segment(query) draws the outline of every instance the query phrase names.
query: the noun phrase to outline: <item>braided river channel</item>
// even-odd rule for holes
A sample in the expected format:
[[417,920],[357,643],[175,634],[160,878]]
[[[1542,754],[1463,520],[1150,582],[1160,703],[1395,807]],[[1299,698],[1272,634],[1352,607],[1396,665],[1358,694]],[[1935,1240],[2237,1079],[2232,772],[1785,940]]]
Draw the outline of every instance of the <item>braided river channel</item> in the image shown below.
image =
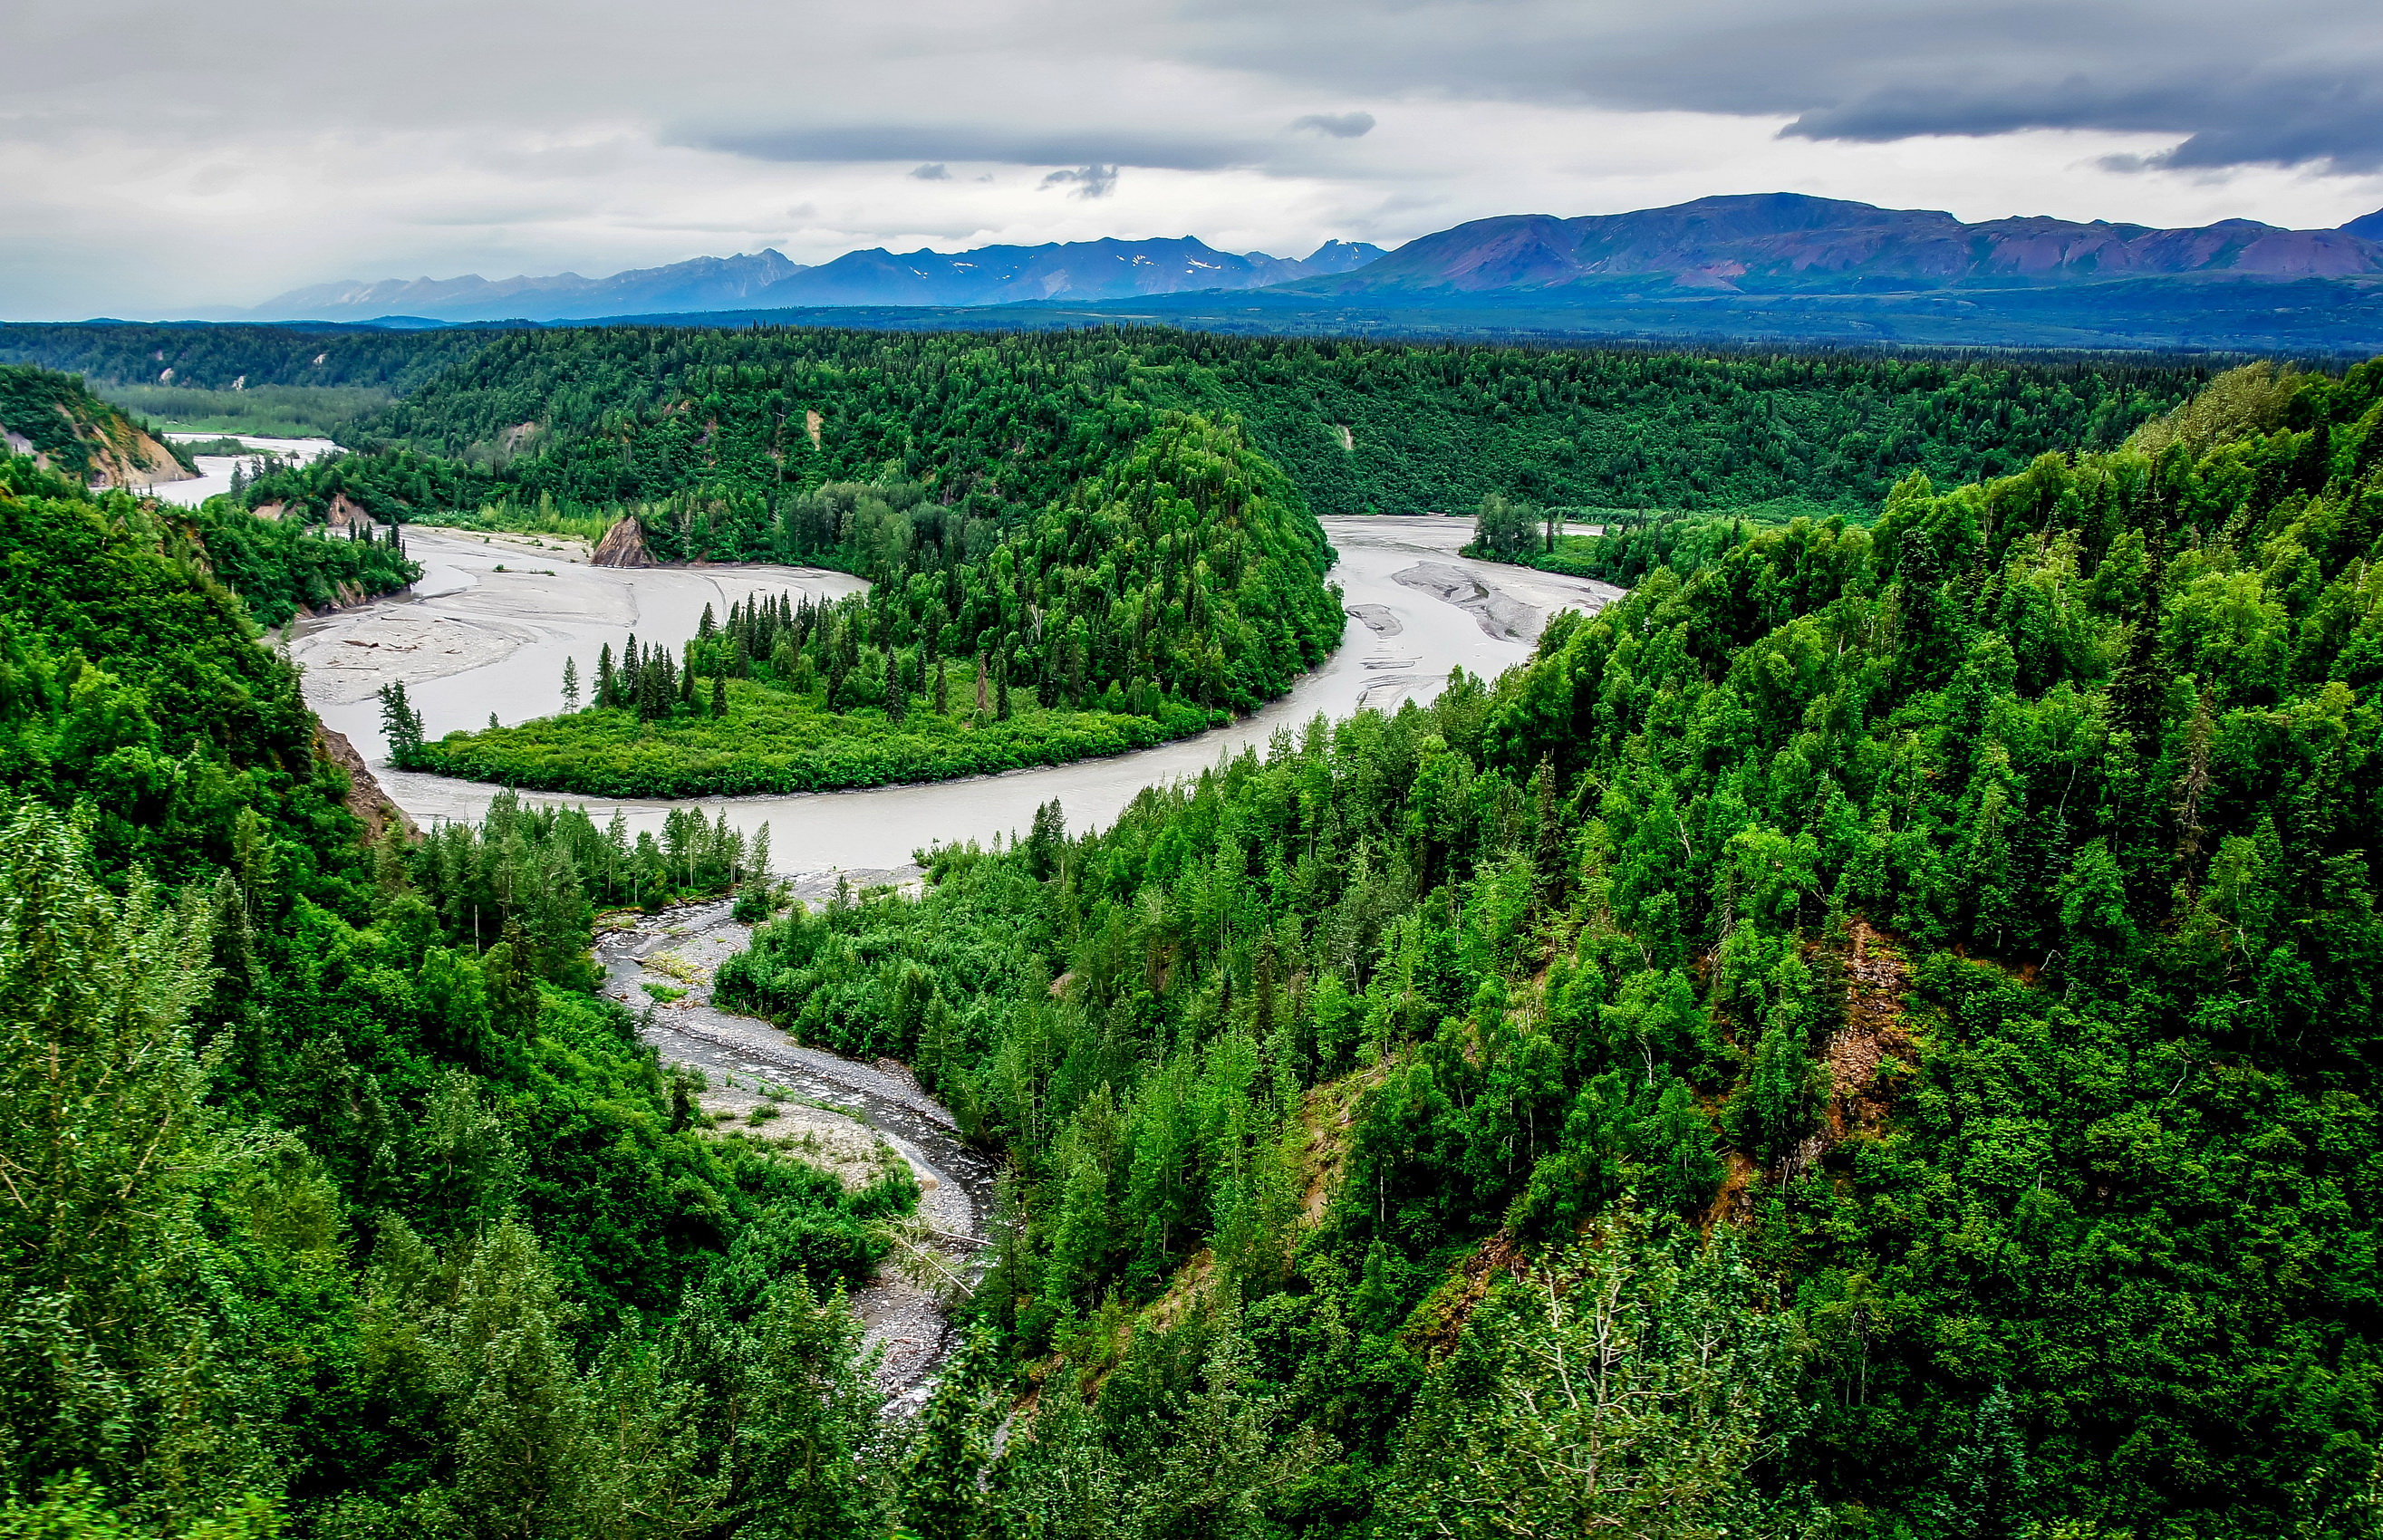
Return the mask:
[[[801,795],[670,801],[525,796],[582,806],[601,824],[619,810],[633,832],[657,830],[673,806],[696,806],[749,833],[767,822],[779,874],[814,903],[849,885],[916,883],[915,851],[1025,830],[1038,807],[1056,798],[1072,831],[1105,826],[1142,786],[1183,778],[1311,720],[1434,697],[1454,667],[1490,678],[1525,658],[1549,616],[1563,608],[1594,610],[1621,594],[1610,585],[1462,558],[1470,519],[1324,518],[1349,621],[1340,647],[1282,698],[1228,727],[1135,754],[959,781]],[[388,795],[421,825],[481,817],[496,787],[389,768],[376,693],[385,683],[403,682],[432,738],[457,728],[524,721],[559,711],[564,659],[590,678],[599,645],[619,649],[629,634],[673,647],[693,634],[707,604],[719,615],[755,592],[835,597],[865,586],[846,573],[766,564],[622,569],[591,566],[582,543],[409,527],[405,543],[426,575],[406,593],[298,622],[289,641],[313,709],[366,758]],[[990,1215],[993,1167],[898,1063],[859,1063],[801,1045],[768,1023],[721,1010],[710,1001],[712,973],[749,935],[719,902],[671,910],[600,938],[607,992],[641,1012],[643,1033],[666,1061],[703,1072],[707,1112],[767,1128],[807,1158],[858,1176],[884,1159],[906,1161],[922,1186],[920,1211],[892,1263],[853,1300],[881,1357],[878,1382],[899,1404],[916,1404],[953,1343],[939,1303],[972,1278]]]

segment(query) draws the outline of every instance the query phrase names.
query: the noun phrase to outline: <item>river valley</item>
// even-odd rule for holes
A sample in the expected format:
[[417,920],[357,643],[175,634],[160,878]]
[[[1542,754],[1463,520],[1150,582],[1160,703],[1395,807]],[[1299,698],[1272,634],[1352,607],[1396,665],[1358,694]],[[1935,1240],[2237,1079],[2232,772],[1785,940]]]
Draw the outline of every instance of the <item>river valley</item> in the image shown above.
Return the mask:
[[[705,799],[699,805],[748,833],[767,823],[781,872],[805,902],[832,901],[843,887],[916,882],[913,855],[933,844],[1012,835],[1055,797],[1073,830],[1105,825],[1142,786],[1187,776],[1314,718],[1431,699],[1455,667],[1491,677],[1526,658],[1548,616],[1561,609],[1597,610],[1621,593],[1612,586],[1462,558],[1471,521],[1441,518],[1324,519],[1349,620],[1340,647],[1282,699],[1229,727],[1132,755],[946,782],[796,796]],[[566,657],[589,679],[599,645],[619,648],[630,633],[673,645],[694,633],[701,612],[761,591],[833,598],[864,586],[847,574],[785,566],[592,567],[584,544],[549,537],[472,535],[414,525],[404,538],[426,577],[405,595],[299,622],[289,637],[314,710],[364,753],[389,795],[420,824],[481,817],[496,787],[389,769],[376,691],[402,681],[433,737],[453,729],[554,713]],[[920,1205],[897,1259],[853,1300],[879,1359],[878,1386],[900,1407],[915,1407],[952,1343],[938,1297],[972,1280],[991,1223],[994,1168],[960,1140],[954,1120],[898,1064],[860,1064],[801,1045],[767,1023],[721,1010],[710,1001],[714,970],[749,937],[722,901],[671,910],[599,937],[608,994],[640,1013],[641,1032],[665,1061],[702,1072],[704,1110],[722,1124],[742,1124],[856,1181],[885,1158],[906,1162],[921,1186]],[[659,828],[672,802],[578,800],[600,822],[618,809],[633,830]]]
[[[1351,614],[1341,647],[1283,698],[1229,726],[1135,754],[945,782],[797,795],[703,800],[747,833],[767,821],[782,864],[798,871],[900,866],[930,844],[980,840],[1028,827],[1038,807],[1056,797],[1072,829],[1105,825],[1142,786],[1191,774],[1322,713],[1337,721],[1359,708],[1432,698],[1455,666],[1489,678],[1526,658],[1546,616],[1562,608],[1595,610],[1620,594],[1610,585],[1459,557],[1471,520],[1426,518],[1327,518],[1321,523],[1340,558],[1332,573]],[[298,623],[290,644],[314,709],[371,760],[389,795],[419,822],[479,818],[497,788],[485,784],[388,770],[376,690],[401,679],[433,738],[454,729],[544,716],[559,710],[563,659],[575,656],[582,679],[591,679],[599,645],[618,652],[629,633],[674,645],[692,634],[705,604],[719,615],[754,591],[833,597],[863,586],[846,574],[784,566],[590,567],[579,543],[522,536],[479,536],[413,525],[405,543],[426,574],[410,594]],[[659,828],[672,802],[562,797],[582,804],[601,822],[617,807],[634,831]]]

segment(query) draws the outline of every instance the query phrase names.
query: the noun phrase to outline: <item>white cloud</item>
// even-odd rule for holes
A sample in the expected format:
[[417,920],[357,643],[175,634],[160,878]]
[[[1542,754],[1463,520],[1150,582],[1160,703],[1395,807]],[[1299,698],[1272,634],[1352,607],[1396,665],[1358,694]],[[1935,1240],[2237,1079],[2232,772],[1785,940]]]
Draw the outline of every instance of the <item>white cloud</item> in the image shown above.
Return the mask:
[[[2240,216],[2326,226],[2383,204],[2383,175],[2344,174],[2365,120],[2354,82],[2275,134],[2248,137],[2269,83],[2362,69],[2378,47],[2374,22],[2346,0],[2282,0],[2257,12],[2138,13],[2130,0],[1916,6],[1882,0],[1684,0],[1661,9],[1574,0],[1406,0],[1402,3],[1125,0],[893,0],[872,6],[698,0],[664,10],[611,1],[335,6],[237,0],[202,12],[101,1],[36,9],[11,38],[11,84],[0,126],[0,314],[189,314],[335,277],[614,270],[772,245],[809,263],[849,250],[1194,234],[1222,248],[1301,254],[1329,236],[1395,242],[1492,213],[1606,213],[1721,192],[1790,190],[1985,217],[2031,212],[2172,225]],[[2318,150],[2294,166],[2212,163],[2279,143]],[[2180,87],[2229,65],[2233,84],[2201,95]],[[2056,64],[2087,83],[2065,95],[2040,83]]]

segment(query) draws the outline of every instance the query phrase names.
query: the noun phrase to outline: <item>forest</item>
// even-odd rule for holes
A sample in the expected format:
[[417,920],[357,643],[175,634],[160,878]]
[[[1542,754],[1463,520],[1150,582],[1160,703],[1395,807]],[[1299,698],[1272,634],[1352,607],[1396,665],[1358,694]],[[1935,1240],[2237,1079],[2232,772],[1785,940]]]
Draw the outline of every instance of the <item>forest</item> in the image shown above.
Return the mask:
[[[1695,508],[1740,506],[1788,496],[1865,506],[1912,470],[1952,483],[2016,472],[2043,451],[2113,448],[2138,424],[2188,396],[2205,371],[2178,363],[2037,364],[1863,357],[1718,356],[1230,338],[1137,327],[1021,335],[616,327],[500,334],[341,436],[356,446],[387,445],[500,474],[486,483],[420,465],[390,466],[389,497],[410,506],[458,506],[470,499],[592,509],[653,504],[697,489],[714,499],[897,474],[932,482],[936,500],[994,520],[1038,509],[1079,473],[1114,413],[1129,403],[1234,417],[1318,513],[1461,511],[1492,490],[1547,502]],[[657,524],[722,523],[723,510],[681,504]],[[756,556],[765,547],[718,530],[701,548]]]
[[2337,379],[2243,370],[2109,454],[2043,457],[2019,474],[1948,489],[1909,477],[1869,530],[1834,520],[1746,531],[1646,570],[1626,601],[1550,627],[1532,663],[1494,683],[1457,677],[1433,707],[1325,723],[1141,800],[1110,830],[1071,835],[1052,807],[1012,848],[937,850],[922,900],[881,896],[775,923],[724,973],[723,988],[814,1043],[906,1058],[1010,1165],[1000,1252],[972,1307],[989,1346],[937,1406],[952,1447],[981,1450],[1025,1375],[1034,1416],[926,1534],[2164,1535],[2372,1534],[2376,1454],[2374,1109],[2378,684],[2383,684],[2383,363]]
[[847,1534],[867,1496],[845,1472],[870,1431],[869,1396],[840,1283],[868,1275],[884,1248],[881,1223],[915,1201],[907,1170],[856,1189],[762,1143],[701,1127],[684,1077],[659,1065],[624,1010],[590,993],[591,906],[715,890],[768,856],[689,813],[655,838],[500,799],[483,824],[367,842],[287,663],[179,530],[123,493],[98,497],[16,456],[0,462],[0,758],[8,788],[0,818],[0,969],[13,1007],[0,1018],[0,1162],[7,1350],[0,1359],[0,1534],[36,1536],[478,1536]]
[[[3,1016],[0,1535],[140,1537],[1379,1537],[1599,1533],[2010,1540],[2373,1535],[2383,1478],[2374,1334],[2376,849],[2383,817],[2383,360],[2335,376],[2251,367],[1984,480],[1902,476],[1871,516],[1765,520],[1693,507],[1556,538],[1519,484],[1485,524],[1492,547],[1628,583],[1626,599],[1550,624],[1529,662],[1493,681],[1458,674],[1432,705],[1315,723],[1076,832],[1052,805],[1016,840],[927,850],[924,893],[867,892],[772,917],[768,850],[685,808],[656,835],[500,795],[481,824],[371,832],[260,620],[265,585],[235,592],[207,523],[0,459],[0,967],[17,1007]],[[599,659],[574,722],[687,733],[742,709],[926,719],[994,740],[1038,712],[1263,696],[1295,664],[1297,616],[1252,601],[1184,671],[1174,632],[1110,622],[1119,604],[1206,600],[1220,556],[1327,596],[1306,495],[1237,423],[1132,398],[1043,424],[1014,465],[965,449],[765,495],[773,538],[810,538],[879,581],[842,610],[755,599],[698,634]],[[969,1338],[916,1418],[882,1414],[843,1288],[873,1270],[917,1192],[898,1172],[857,1188],[708,1119],[593,976],[599,913],[737,887],[755,941],[720,971],[721,997],[837,1053],[904,1060],[1002,1168],[983,1282],[957,1309]],[[352,498],[400,466],[495,485],[516,471],[438,449],[352,457]],[[1105,647],[1006,648],[1013,598],[1052,611]],[[403,560],[284,519],[265,537]],[[727,420],[670,451],[740,463]],[[544,472],[638,462],[591,437]],[[1040,452],[1078,456],[1045,499]]]
[[[234,393],[234,387],[341,390],[341,442],[410,449],[440,462],[401,462],[372,479],[391,510],[469,511],[484,501],[534,509],[543,495],[586,514],[702,492],[882,480],[890,460],[914,479],[936,467],[935,498],[992,518],[1006,502],[1039,511],[1072,466],[1031,463],[1019,436],[1042,451],[1049,422],[1119,393],[1177,410],[1234,415],[1319,513],[1465,511],[1490,491],[1542,502],[1695,509],[1749,505],[1788,496],[1867,508],[1912,470],[1948,484],[2014,473],[2043,451],[2114,448],[2140,422],[2178,403],[2212,372],[2210,364],[2150,356],[2079,355],[2054,362],[1980,355],[1729,353],[1226,336],[1142,326],[1035,333],[892,333],[834,328],[632,326],[398,332],[366,327],[0,325],[0,360],[81,374],[95,387]],[[688,452],[687,409],[736,421],[719,460]],[[464,476],[458,461],[484,471],[525,457],[560,461],[517,478]],[[634,436],[636,447],[561,443],[618,429]],[[764,469],[743,446],[759,437],[775,463]]]
[[[1961,479],[2011,469],[2064,444],[2107,448],[2191,387],[2188,368],[1665,356],[1229,339],[1148,329],[1014,336],[612,327],[500,333],[342,434],[358,452],[259,477],[244,500],[318,518],[342,499],[377,519],[571,531],[632,516],[655,559],[799,562],[851,571],[877,584],[869,604],[797,621],[794,647],[811,665],[800,689],[731,628],[725,649],[696,637],[661,638],[685,699],[667,711],[624,714],[600,696],[587,708],[408,748],[407,764],[545,791],[629,796],[815,790],[982,772],[1140,747],[1273,699],[1333,647],[1341,627],[1315,514],[1471,506],[1484,489],[1656,508],[1778,503],[1857,513],[1910,469]],[[979,723],[970,687],[980,671],[1019,709]],[[933,705],[935,676],[962,673],[962,710]]]

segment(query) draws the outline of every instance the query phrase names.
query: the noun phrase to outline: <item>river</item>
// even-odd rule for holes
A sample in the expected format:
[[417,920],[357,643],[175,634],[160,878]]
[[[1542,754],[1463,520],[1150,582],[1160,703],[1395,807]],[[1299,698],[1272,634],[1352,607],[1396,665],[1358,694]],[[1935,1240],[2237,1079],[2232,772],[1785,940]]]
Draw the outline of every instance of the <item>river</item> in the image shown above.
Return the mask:
[[[1311,719],[1434,697],[1456,666],[1490,678],[1524,659],[1554,610],[1601,608],[1620,589],[1459,557],[1470,522],[1440,518],[1325,519],[1349,621],[1340,647],[1282,699],[1234,725],[1133,755],[934,784],[696,802],[748,832],[768,823],[777,865],[805,900],[828,900],[844,881],[915,881],[912,854],[932,844],[981,840],[1027,828],[1039,806],[1057,798],[1072,830],[1106,825],[1142,786],[1187,776]],[[387,793],[420,823],[479,818],[495,792],[490,786],[388,769],[376,692],[392,680],[404,683],[429,734],[558,711],[564,659],[590,682],[599,646],[620,647],[630,632],[674,646],[693,633],[707,604],[716,616],[754,591],[834,598],[864,586],[847,574],[779,565],[620,570],[589,566],[583,543],[523,536],[472,536],[413,525],[404,539],[426,576],[406,595],[299,622],[289,635],[311,706],[371,760]],[[718,1009],[709,992],[719,963],[745,946],[749,932],[718,901],[667,912],[599,939],[607,993],[641,1012],[641,1034],[666,1060],[704,1073],[703,1109],[717,1121],[753,1127],[857,1181],[887,1157],[907,1163],[922,1188],[908,1268],[886,1267],[852,1299],[877,1360],[876,1383],[898,1411],[920,1404],[953,1341],[933,1282],[964,1287],[981,1264],[991,1206],[993,1168],[959,1139],[952,1118],[897,1064],[860,1064],[798,1044],[768,1024]],[[618,808],[633,829],[658,829],[673,802],[555,798],[581,804],[601,821]]]
[[224,437],[238,437],[253,453],[238,456],[195,456],[199,474],[193,478],[157,484],[146,489],[163,500],[193,508],[210,497],[229,492],[234,471],[245,463],[253,468],[265,454],[301,464],[338,452],[338,447],[328,438],[290,438],[176,431],[163,436],[177,442],[209,442]]
[[[918,849],[1026,829],[1038,807],[1056,797],[1072,830],[1106,825],[1142,786],[1189,775],[1322,712],[1330,718],[1435,696],[1454,666],[1489,678],[1525,658],[1547,614],[1562,608],[1595,610],[1620,594],[1613,586],[1456,556],[1472,533],[1469,519],[1326,518],[1350,618],[1341,647],[1284,697],[1233,725],[1132,755],[946,782],[787,796],[700,799],[747,832],[767,821],[781,865],[801,871],[899,867]],[[759,590],[833,597],[862,586],[846,574],[773,565],[624,570],[588,566],[577,542],[470,536],[411,526],[405,542],[426,573],[411,595],[300,622],[291,642],[313,708],[371,759],[389,795],[419,822],[479,818],[495,790],[485,784],[388,770],[376,691],[386,682],[402,680],[432,738],[456,728],[521,721],[558,711],[563,659],[575,657],[582,685],[592,680],[598,647],[609,642],[617,657],[628,633],[674,646],[691,634],[706,603],[723,617],[729,601]],[[658,829],[672,802],[559,797],[584,806],[601,821],[620,809],[633,830]]]

